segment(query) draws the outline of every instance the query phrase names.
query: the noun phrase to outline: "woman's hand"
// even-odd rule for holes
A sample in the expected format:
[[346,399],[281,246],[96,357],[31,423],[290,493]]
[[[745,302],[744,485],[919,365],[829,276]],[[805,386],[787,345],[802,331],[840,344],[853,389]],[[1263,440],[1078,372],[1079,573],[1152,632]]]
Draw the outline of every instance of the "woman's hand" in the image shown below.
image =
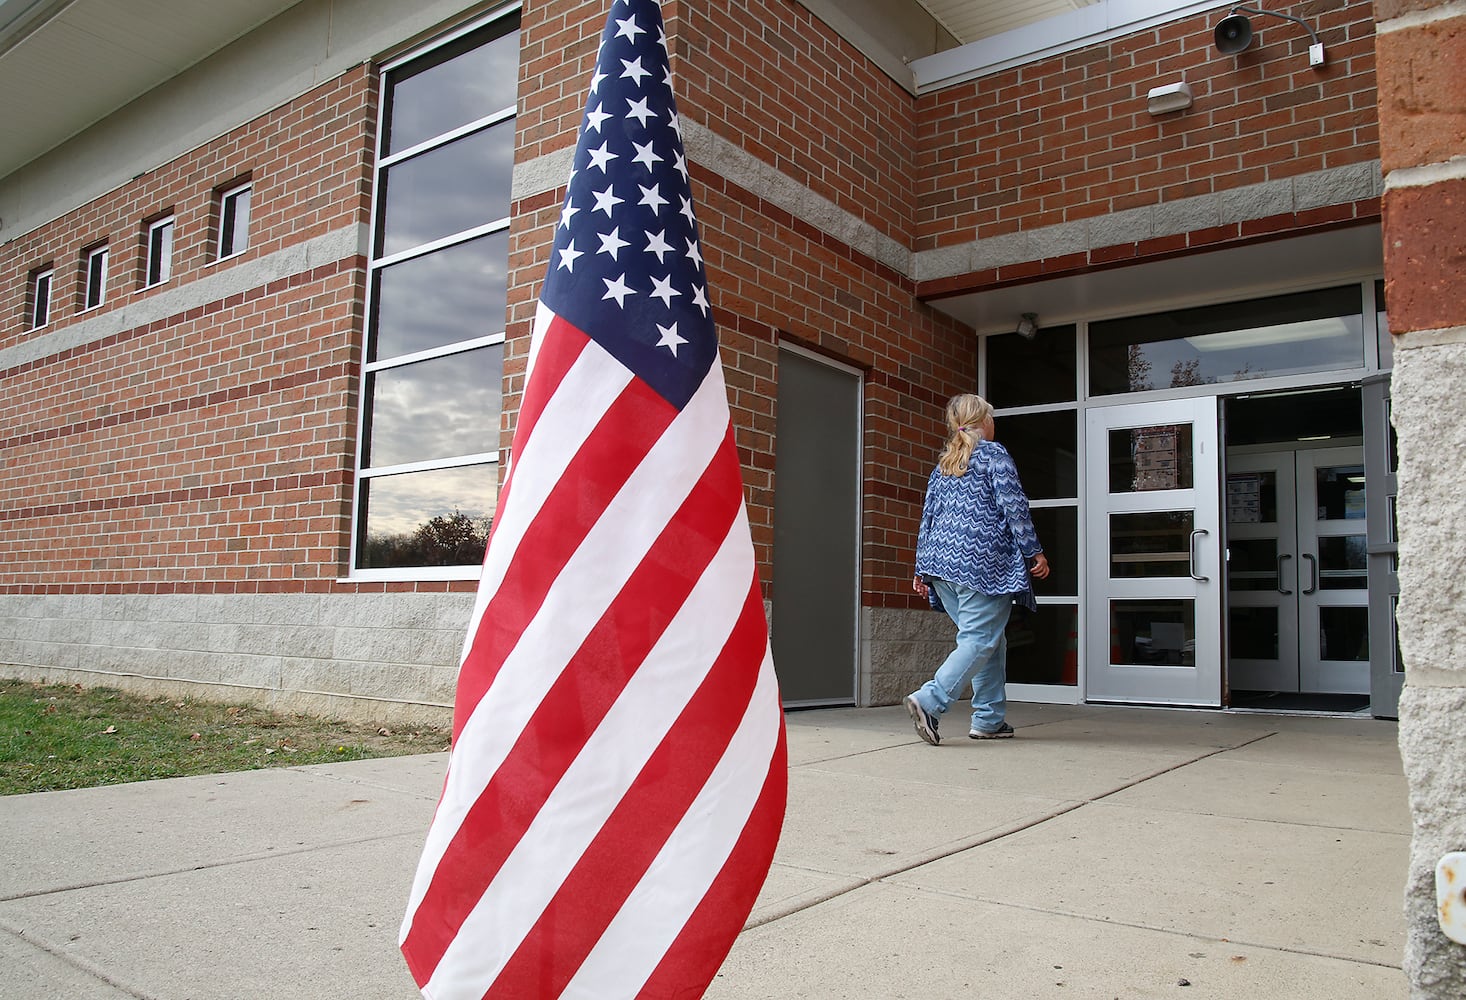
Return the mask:
[[1035,579],[1042,580],[1046,578],[1050,572],[1049,564],[1044,553],[1040,552],[1035,555],[1032,565],[1029,568],[1030,575]]
[[929,587],[919,574],[913,577],[913,590],[922,596],[923,599],[928,599],[928,595]]

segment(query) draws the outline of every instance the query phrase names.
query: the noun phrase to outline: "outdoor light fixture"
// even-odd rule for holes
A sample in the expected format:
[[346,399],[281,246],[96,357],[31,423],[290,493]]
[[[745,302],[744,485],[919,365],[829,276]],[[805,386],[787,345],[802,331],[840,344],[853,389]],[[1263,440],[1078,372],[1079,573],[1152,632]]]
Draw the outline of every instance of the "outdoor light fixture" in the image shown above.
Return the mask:
[[1233,7],[1230,14],[1218,23],[1214,31],[1214,38],[1217,49],[1224,54],[1238,54],[1251,44],[1253,33],[1250,21],[1244,14],[1279,17],[1299,24],[1309,33],[1312,43],[1309,48],[1309,65],[1316,68],[1324,65],[1324,48],[1315,31],[1302,19],[1292,15],[1244,6]]
[[1187,108],[1193,104],[1193,96],[1189,85],[1185,81],[1153,88],[1147,94],[1147,107],[1150,114],[1158,115]]
[[1030,312],[1022,313],[1016,329],[1017,333],[1026,339],[1031,340],[1035,337],[1038,331],[1037,320],[1037,314]]

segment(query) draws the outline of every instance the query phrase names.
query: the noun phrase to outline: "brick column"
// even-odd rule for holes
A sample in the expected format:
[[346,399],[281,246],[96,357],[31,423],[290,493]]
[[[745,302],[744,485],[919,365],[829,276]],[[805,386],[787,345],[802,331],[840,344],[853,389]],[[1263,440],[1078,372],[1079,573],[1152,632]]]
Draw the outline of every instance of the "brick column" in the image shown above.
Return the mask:
[[1376,0],[1381,162],[1384,174],[1383,221],[1387,307],[1396,350],[1392,389],[1394,422],[1399,435],[1400,633],[1407,682],[1400,703],[1400,747],[1410,788],[1414,831],[1405,902],[1408,935],[1404,963],[1413,998],[1466,997],[1466,947],[1444,937],[1437,917],[1433,872],[1442,853],[1466,850],[1466,492],[1461,459],[1466,453],[1466,140],[1466,1]]

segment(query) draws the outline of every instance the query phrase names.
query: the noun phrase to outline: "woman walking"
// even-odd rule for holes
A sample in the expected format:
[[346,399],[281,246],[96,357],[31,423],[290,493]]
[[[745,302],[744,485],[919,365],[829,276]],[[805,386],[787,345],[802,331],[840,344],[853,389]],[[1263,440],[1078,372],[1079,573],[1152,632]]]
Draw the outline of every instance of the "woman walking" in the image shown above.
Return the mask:
[[1004,632],[1015,599],[1035,610],[1030,579],[1046,579],[1050,569],[1033,527],[1028,502],[1012,459],[996,440],[992,406],[980,396],[965,393],[950,400],[945,411],[950,436],[928,483],[918,538],[913,589],[947,613],[958,627],[956,647],[928,682],[904,699],[919,736],[930,745],[940,744],[938,721],[970,682],[972,692],[971,739],[1011,738],[1015,730],[1006,722],[1006,644]]

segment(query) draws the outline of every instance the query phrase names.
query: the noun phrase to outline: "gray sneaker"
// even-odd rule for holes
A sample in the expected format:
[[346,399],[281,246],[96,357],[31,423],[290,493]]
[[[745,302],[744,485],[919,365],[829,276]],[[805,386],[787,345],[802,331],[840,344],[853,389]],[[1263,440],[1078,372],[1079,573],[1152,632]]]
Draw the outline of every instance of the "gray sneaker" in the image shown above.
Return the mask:
[[917,734],[927,743],[934,746],[939,745],[940,737],[938,730],[939,723],[937,717],[925,711],[914,694],[906,696],[905,703],[908,711],[914,723]]
[[1015,730],[1005,721],[997,730],[989,731],[972,728],[969,733],[969,738],[977,740],[983,740],[1013,738]]

